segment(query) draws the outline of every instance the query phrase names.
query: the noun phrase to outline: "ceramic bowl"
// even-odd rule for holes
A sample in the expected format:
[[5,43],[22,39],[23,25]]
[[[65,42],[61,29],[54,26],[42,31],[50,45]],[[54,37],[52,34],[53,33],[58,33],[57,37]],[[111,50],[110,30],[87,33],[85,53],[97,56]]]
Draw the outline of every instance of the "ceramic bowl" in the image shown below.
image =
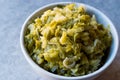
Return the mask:
[[20,38],[20,43],[22,51],[26,59],[33,68],[38,74],[40,76],[43,78],[47,78],[44,80],[91,80],[95,78],[100,75],[103,71],[105,71],[108,67],[113,61],[117,53],[119,41],[118,39],[118,35],[114,25],[113,24],[108,17],[103,14],[102,12],[95,8],[86,4],[80,3],[74,3],[78,6],[83,5],[86,9],[87,12],[91,14],[94,14],[96,17],[97,21],[105,26],[110,25],[110,30],[112,35],[113,41],[112,39],[112,43],[109,54],[104,65],[94,72],[83,76],[72,77],[68,77],[62,76],[55,74],[49,72],[45,70],[36,64],[29,55],[26,49],[24,43],[25,45],[24,41],[24,37],[26,30],[27,26],[36,18],[42,14],[43,14],[43,12],[49,9],[51,9],[56,6],[60,5],[64,5],[72,3],[73,2],[59,2],[55,3],[49,4],[43,7],[41,7],[37,10],[35,11],[27,18],[22,27]]

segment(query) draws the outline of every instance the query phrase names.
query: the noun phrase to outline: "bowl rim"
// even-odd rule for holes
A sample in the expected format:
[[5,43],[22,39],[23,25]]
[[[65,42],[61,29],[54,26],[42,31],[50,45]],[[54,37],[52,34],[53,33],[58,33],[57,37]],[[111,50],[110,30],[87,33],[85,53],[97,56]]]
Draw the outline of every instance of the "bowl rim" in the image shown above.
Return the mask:
[[[89,5],[84,3],[72,2],[54,2],[56,3],[51,3],[39,8],[36,10],[27,18],[22,26],[21,32],[20,35],[20,44],[23,54],[28,62],[33,68],[37,68],[41,73],[41,71],[45,73],[45,74],[55,78],[66,79],[84,79],[92,77],[96,75],[97,75],[102,72],[107,68],[109,67],[113,60],[114,60],[117,53],[118,48],[119,44],[118,34],[116,29],[115,28],[115,27],[109,18],[99,10]],[[86,7],[93,10],[94,11],[95,11],[101,14],[111,25],[114,30],[115,38],[116,38],[115,41],[116,39],[115,43],[116,45],[112,54],[112,58],[111,56],[110,59],[106,62],[108,63],[106,63],[101,67],[97,70],[89,74],[81,76],[72,77],[68,77],[55,74],[47,71],[36,64],[31,58],[28,54],[25,48],[24,43],[24,34],[26,25],[31,18],[38,12],[47,7],[48,7],[52,6],[57,5],[69,4],[72,3],[85,6]]]

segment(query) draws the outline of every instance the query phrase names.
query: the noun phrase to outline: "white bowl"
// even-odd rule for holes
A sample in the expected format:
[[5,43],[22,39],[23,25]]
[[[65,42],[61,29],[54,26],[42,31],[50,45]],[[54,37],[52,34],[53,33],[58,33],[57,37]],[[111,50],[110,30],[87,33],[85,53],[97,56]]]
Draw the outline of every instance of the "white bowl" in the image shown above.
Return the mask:
[[54,74],[49,72],[45,70],[39,66],[32,60],[27,51],[24,44],[24,37],[27,26],[37,17],[39,16],[45,11],[54,7],[58,5],[65,5],[73,2],[59,2],[55,3],[49,4],[43,7],[42,7],[35,11],[27,18],[22,27],[20,38],[20,42],[21,48],[25,57],[29,63],[33,68],[41,77],[51,80],[90,80],[95,78],[101,74],[105,69],[106,71],[106,67],[107,69],[110,64],[111,64],[115,57],[117,53],[119,41],[118,39],[118,35],[114,25],[113,24],[108,17],[107,17],[101,12],[97,9],[95,9],[95,8],[85,4],[79,3],[74,3],[78,6],[83,5],[86,9],[88,13],[93,14],[96,16],[98,22],[104,25],[105,26],[110,25],[110,28],[113,40],[112,39],[112,44],[110,50],[110,52],[107,58],[105,63],[101,68],[94,72],[83,76],[73,77],[67,77]]

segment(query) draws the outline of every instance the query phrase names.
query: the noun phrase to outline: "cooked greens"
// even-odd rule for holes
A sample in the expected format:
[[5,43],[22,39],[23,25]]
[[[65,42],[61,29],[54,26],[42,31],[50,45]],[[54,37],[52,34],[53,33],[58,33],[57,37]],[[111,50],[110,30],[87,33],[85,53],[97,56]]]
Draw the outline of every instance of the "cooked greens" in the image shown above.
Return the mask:
[[106,50],[110,47],[112,39],[109,29],[110,28],[105,28],[102,24],[98,23],[94,14],[92,15],[86,12],[84,7],[82,6],[77,7],[75,4],[68,4],[68,5],[61,7],[56,7],[52,9],[50,9],[46,11],[41,15],[36,18],[33,23],[32,23],[28,25],[25,37],[25,45],[27,50],[32,58],[38,65],[46,70],[55,74],[66,76],[80,76],[91,73],[97,70],[101,65],[102,67],[102,59],[106,54],[107,56]]

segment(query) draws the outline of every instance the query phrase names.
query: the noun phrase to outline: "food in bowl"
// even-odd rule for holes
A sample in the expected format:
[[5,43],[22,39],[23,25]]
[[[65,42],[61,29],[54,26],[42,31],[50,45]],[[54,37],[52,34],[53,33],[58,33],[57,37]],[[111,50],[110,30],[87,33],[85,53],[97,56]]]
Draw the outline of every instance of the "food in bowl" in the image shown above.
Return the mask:
[[104,62],[103,58],[109,54],[108,51],[111,45],[112,37],[109,29],[109,25],[106,29],[103,24],[98,23],[94,14],[90,14],[86,12],[85,8],[82,6],[77,7],[75,4],[67,4],[69,5],[55,7],[46,11],[41,15],[36,18],[33,22],[28,25],[27,30],[24,37],[25,46],[28,52],[31,57],[39,66],[48,71],[52,73],[64,76],[80,76],[88,74],[93,72],[99,69],[104,63]]

